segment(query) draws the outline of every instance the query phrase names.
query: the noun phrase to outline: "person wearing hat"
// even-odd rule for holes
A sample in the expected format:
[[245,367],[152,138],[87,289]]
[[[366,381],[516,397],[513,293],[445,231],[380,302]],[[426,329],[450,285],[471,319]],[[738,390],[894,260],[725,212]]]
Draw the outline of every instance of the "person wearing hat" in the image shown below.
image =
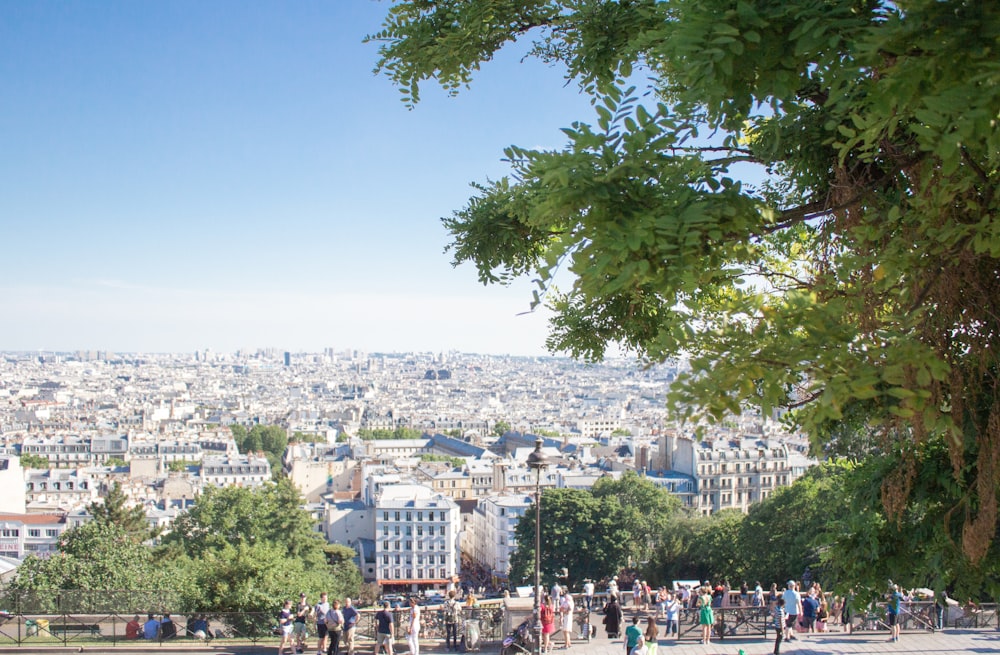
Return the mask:
[[296,648],[299,653],[304,652],[307,648],[306,643],[308,636],[307,625],[307,621],[312,611],[312,606],[308,603],[306,593],[302,592],[299,596],[299,601],[297,605],[293,622],[293,635]]

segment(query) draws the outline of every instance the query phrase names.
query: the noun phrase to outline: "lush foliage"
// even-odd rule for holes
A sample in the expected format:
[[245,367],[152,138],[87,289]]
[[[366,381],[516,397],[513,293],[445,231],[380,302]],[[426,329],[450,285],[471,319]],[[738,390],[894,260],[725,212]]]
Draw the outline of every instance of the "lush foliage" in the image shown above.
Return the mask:
[[363,440],[387,439],[391,440],[410,439],[417,439],[424,438],[425,434],[422,430],[403,427],[398,427],[393,430],[383,429],[358,429],[357,436]]
[[[508,178],[481,183],[466,207],[447,219],[455,263],[472,262],[484,284],[532,275],[555,312],[549,347],[596,360],[614,343],[656,362],[683,353],[692,365],[669,396],[677,416],[703,415],[717,421],[750,405],[796,409],[788,416],[822,441],[846,419],[898,465],[875,470],[887,521],[899,524],[931,489],[948,487],[948,535],[920,554],[979,566],[996,538],[1000,481],[1000,372],[996,344],[1000,335],[1000,193],[1000,129],[999,4],[968,0],[791,0],[783,2],[745,0],[413,0],[392,5],[382,31],[368,38],[380,44],[379,68],[401,87],[406,103],[418,101],[420,82],[433,78],[454,93],[500,48],[516,39],[532,38],[531,54],[562,66],[594,103],[594,122],[572,122],[563,150],[507,149],[512,171]],[[557,268],[574,275],[571,288],[559,291],[551,283]],[[943,458],[929,469],[918,457]],[[917,474],[921,470],[942,476],[932,481]]]
[[20,462],[22,467],[26,469],[30,468],[37,469],[48,469],[51,465],[47,457],[30,453],[20,455]]
[[[564,568],[568,571],[568,584],[578,583],[586,578],[599,579],[644,560],[652,553],[666,533],[667,527],[678,510],[678,503],[669,493],[629,471],[619,481],[608,478],[599,480],[592,490],[556,489],[543,491],[541,505],[541,571],[548,581]],[[531,584],[534,568],[535,509],[533,505],[519,521],[515,532],[517,548],[511,557],[511,581],[515,584]]]
[[647,561],[658,543],[666,532],[672,518],[679,513],[680,504],[676,497],[663,488],[655,485],[631,471],[626,471],[619,480],[609,477],[600,478],[593,486],[592,493],[599,500],[607,500],[618,506],[614,510],[616,521],[624,531],[630,558],[637,562]]
[[163,556],[184,573],[184,596],[189,607],[222,611],[271,611],[295,591],[305,591],[314,596],[324,590],[335,596],[353,595],[360,584],[360,573],[355,565],[338,550],[328,552],[324,540],[314,531],[311,517],[299,507],[302,500],[291,482],[283,480],[257,489],[235,487],[209,488],[200,496],[196,505],[174,522],[172,532],[163,539]]
[[60,539],[59,552],[47,558],[28,555],[18,569],[9,587],[16,590],[41,592],[64,589],[109,590],[154,590],[170,588],[170,581],[164,570],[154,560],[151,550],[121,526],[113,522],[94,520],[65,532]]
[[140,505],[130,504],[128,499],[121,487],[120,483],[114,482],[102,499],[94,501],[86,507],[87,513],[91,515],[95,523],[116,526],[139,542],[156,537],[156,533],[151,528],[147,520],[144,508]]

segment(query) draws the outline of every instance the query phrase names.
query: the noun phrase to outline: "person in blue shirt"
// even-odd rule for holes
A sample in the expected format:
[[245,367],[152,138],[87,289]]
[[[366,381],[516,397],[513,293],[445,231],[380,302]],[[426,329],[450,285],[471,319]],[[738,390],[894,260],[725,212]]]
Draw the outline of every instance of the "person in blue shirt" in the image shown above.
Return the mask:
[[900,592],[898,585],[894,584],[890,588],[890,592],[887,607],[887,620],[890,630],[890,637],[888,641],[893,642],[899,642],[900,627],[898,617],[900,610],[903,596]]
[[803,596],[801,601],[802,611],[802,624],[809,633],[815,632],[815,625],[817,613],[819,606],[818,600],[811,593]]
[[150,614],[149,612],[147,621],[143,624],[143,638],[149,640],[154,640],[159,637],[160,623],[151,612]]

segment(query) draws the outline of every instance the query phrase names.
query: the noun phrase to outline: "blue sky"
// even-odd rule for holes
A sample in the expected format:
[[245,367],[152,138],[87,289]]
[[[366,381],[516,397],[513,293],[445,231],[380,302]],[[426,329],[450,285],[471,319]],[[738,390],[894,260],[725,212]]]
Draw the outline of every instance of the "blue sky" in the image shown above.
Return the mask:
[[544,314],[518,316],[530,303],[529,282],[509,288],[480,286],[471,267],[451,268],[441,218],[464,205],[471,182],[505,174],[504,146],[559,147],[565,142],[559,128],[593,116],[586,99],[554,69],[507,51],[484,67],[471,89],[452,99],[428,84],[416,109],[408,111],[388,79],[373,75],[377,47],[360,41],[379,28],[389,2],[328,0],[321,2],[0,2],[0,231],[4,245],[0,266],[0,350],[189,351],[268,347],[311,352],[327,347],[387,351],[422,350],[541,354],[547,327]]

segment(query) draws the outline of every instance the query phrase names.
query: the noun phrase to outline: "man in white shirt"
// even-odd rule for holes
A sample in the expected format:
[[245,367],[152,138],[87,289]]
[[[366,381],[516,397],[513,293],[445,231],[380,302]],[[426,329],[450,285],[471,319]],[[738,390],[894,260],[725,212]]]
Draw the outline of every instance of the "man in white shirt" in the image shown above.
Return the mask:
[[787,587],[782,596],[785,602],[785,609],[787,618],[784,632],[786,641],[794,640],[795,626],[797,625],[801,609],[801,597],[799,593],[796,589],[796,585],[794,581],[788,580]]
[[325,655],[327,647],[327,634],[328,630],[325,621],[327,613],[330,609],[327,592],[322,592],[319,597],[319,601],[314,607],[314,614],[316,622],[316,627],[318,643],[318,648],[317,655]]
[[595,585],[591,579],[587,579],[584,584],[583,587],[585,598],[585,604],[588,614],[592,609],[592,603],[595,590]]

